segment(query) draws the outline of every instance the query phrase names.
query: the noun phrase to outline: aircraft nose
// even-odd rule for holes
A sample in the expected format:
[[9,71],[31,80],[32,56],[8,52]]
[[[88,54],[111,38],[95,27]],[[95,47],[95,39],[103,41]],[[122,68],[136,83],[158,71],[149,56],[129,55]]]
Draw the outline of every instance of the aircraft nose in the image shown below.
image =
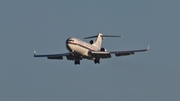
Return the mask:
[[66,41],[66,48],[70,51],[74,50],[73,49],[73,45],[71,44],[75,42],[75,39],[73,38],[68,38]]
[[71,50],[71,45],[68,43],[66,43],[66,47],[70,52]]
[[67,47],[71,48],[70,47],[70,44],[68,43],[67,42]]

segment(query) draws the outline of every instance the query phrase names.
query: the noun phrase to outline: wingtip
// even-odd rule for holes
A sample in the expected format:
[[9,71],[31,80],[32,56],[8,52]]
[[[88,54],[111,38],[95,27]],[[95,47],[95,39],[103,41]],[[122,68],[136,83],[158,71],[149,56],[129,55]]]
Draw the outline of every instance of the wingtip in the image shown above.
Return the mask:
[[147,50],[147,52],[150,48],[150,45],[148,45]]
[[36,51],[34,51],[34,57],[36,55]]

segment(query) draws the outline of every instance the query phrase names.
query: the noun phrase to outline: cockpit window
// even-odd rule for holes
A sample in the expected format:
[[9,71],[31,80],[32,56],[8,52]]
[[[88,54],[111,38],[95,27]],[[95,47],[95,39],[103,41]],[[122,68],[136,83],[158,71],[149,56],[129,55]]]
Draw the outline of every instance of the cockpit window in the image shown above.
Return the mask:
[[68,38],[66,41],[66,45],[67,44],[70,42],[74,42],[76,41],[72,38]]
[[75,41],[73,40],[67,40],[73,42]]

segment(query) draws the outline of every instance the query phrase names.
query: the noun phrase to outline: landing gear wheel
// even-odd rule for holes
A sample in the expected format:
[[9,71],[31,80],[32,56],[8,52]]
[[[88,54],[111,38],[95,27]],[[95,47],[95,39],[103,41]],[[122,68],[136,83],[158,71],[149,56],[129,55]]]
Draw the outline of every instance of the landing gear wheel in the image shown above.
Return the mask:
[[100,59],[95,59],[94,61],[95,65],[97,62],[99,64],[100,63]]
[[75,65],[79,64],[78,65],[80,64],[80,60],[75,60],[74,63]]

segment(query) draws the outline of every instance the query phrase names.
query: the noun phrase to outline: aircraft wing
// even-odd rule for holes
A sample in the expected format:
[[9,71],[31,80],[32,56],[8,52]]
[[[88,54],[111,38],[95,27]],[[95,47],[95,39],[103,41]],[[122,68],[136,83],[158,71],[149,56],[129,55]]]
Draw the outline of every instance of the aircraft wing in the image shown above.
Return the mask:
[[99,57],[100,58],[110,58],[111,56],[111,54],[115,54],[115,56],[123,56],[132,55],[136,53],[134,52],[144,52],[149,50],[150,46],[150,44],[146,49],[136,50],[120,51],[91,51],[90,53],[93,55],[95,55]]
[[61,59],[59,60],[63,59],[63,56],[67,56],[66,57],[73,55],[72,54],[71,52],[59,54],[54,54],[40,55],[36,55],[36,51],[34,51],[34,57],[47,57],[49,59],[59,59],[57,60]]
[[136,50],[122,51],[112,51],[109,53],[114,54],[117,56],[123,56],[132,55],[136,53],[134,52],[144,52],[149,50],[150,46],[150,44],[146,49]]

